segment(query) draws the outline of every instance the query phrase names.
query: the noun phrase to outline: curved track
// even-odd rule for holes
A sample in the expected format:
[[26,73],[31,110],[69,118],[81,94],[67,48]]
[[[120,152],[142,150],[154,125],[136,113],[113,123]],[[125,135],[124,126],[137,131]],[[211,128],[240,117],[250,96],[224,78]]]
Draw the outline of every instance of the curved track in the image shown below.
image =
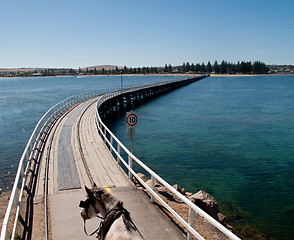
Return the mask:
[[[62,120],[70,114],[74,109],[74,107],[66,111],[58,121],[54,127],[54,129],[51,135],[48,146],[48,150],[47,152],[45,169],[44,190],[45,195],[44,198],[44,204],[45,224],[45,239],[48,239],[48,187],[48,180],[49,166],[49,162],[51,155],[51,151],[54,137],[56,136],[56,132],[58,128],[62,122]],[[83,111],[81,115],[78,118],[77,129],[77,133],[78,139],[77,137],[79,147],[80,155],[83,160],[83,163],[87,172],[87,174],[91,183],[93,183],[94,182],[88,167],[83,151],[81,143],[80,134],[80,126],[81,120],[85,113],[89,108],[89,107],[93,105],[96,101],[95,101],[91,103],[83,110]]]
[[[52,130],[46,146],[47,151],[44,169],[44,195],[45,231],[45,238],[48,239],[48,231],[49,233],[48,222],[49,217],[48,214],[48,199],[50,194],[56,194],[61,193],[67,190],[79,189],[86,185],[90,186],[95,182],[99,185],[104,186],[106,185],[112,187],[119,186],[128,186],[129,184],[127,178],[121,177],[122,171],[113,160],[109,163],[104,159],[113,158],[104,145],[98,134],[95,123],[95,110],[97,98],[94,98],[78,104],[63,114],[57,121]],[[66,135],[67,140],[68,148],[72,149],[73,153],[73,162],[77,170],[77,176],[72,176],[79,181],[81,187],[69,187],[65,189],[61,189],[59,182],[61,179],[59,168],[61,168],[59,163],[61,160],[59,156],[61,151],[65,150],[60,148],[60,143],[62,138],[66,137],[62,135]],[[65,134],[64,129],[69,128],[68,131],[71,134]],[[70,118],[72,118],[70,127],[68,122]]]
[[[161,239],[183,239],[183,236],[166,217],[162,215],[143,192],[136,190],[128,178],[126,174],[115,160],[98,133],[95,122],[96,105],[95,98],[86,101],[77,105],[60,117],[52,129],[47,141],[43,159],[41,162],[37,194],[43,199],[45,191],[47,194],[43,202],[44,208],[42,213],[35,211],[33,229],[33,239],[40,239],[44,238],[57,240],[68,239],[90,239],[83,233],[83,224],[80,214],[79,201],[85,198],[85,192],[83,188],[85,185],[89,186],[94,182],[99,186],[106,186],[110,187],[115,196],[124,202],[124,206],[131,212],[134,221],[146,240],[158,238],[159,235]],[[67,142],[67,147],[71,149],[74,163],[71,167],[75,167],[77,174],[73,176],[80,182],[80,188],[75,188],[61,189],[59,183],[61,177],[59,168],[64,165],[59,165],[60,160],[60,153],[67,151],[60,147],[63,140]],[[93,219],[93,222],[88,222],[87,227],[89,231],[96,229],[98,224],[97,219]],[[46,231],[40,231],[41,226],[45,225]],[[45,219],[39,216],[45,211]],[[46,175],[45,179],[46,190],[44,188],[44,176]],[[64,134],[70,139],[64,139]],[[94,235],[92,239],[97,239]],[[63,155],[62,161],[65,159]]]
[[[44,186],[44,206],[45,226],[45,239],[48,239],[48,188],[48,181],[49,163],[51,152],[53,140],[56,134],[56,131],[64,118],[73,111],[76,106],[74,106],[66,111],[62,116],[57,122],[51,135],[47,149],[48,149],[46,159],[45,171]],[[80,136],[80,123],[83,116],[86,111],[91,105],[95,103],[96,102],[93,102],[87,106],[78,120],[78,128],[77,132],[78,136],[78,142],[80,153],[80,154],[82,158],[90,180],[92,184],[93,183],[93,179],[87,165],[83,152],[81,145]]]

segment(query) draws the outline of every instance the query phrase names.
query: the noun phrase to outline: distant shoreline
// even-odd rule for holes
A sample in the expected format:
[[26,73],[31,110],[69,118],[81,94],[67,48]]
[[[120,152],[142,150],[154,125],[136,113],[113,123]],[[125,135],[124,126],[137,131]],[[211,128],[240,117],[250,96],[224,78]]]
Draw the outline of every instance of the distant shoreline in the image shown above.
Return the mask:
[[[117,74],[103,74],[105,75],[100,74],[94,75],[95,74],[75,75],[65,75],[45,76],[0,76],[0,78],[12,78],[10,79],[17,78],[33,78],[52,77],[89,77],[96,76],[94,77],[101,76],[119,76],[117,77],[124,76],[184,76],[194,76],[207,74],[209,73],[199,74],[183,74],[179,73],[173,74],[166,73],[162,74],[121,74],[123,75]],[[277,72],[279,73],[269,74],[212,74],[214,73],[209,74],[211,78],[212,77],[246,77],[265,76],[285,76],[294,75],[294,73],[289,73]]]

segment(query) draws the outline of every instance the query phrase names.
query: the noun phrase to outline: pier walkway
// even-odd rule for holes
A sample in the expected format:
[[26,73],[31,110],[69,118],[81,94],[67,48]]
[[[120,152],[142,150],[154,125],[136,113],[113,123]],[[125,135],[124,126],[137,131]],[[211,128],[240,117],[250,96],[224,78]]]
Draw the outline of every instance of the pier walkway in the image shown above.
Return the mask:
[[[138,87],[108,91],[99,91],[73,96],[54,106],[45,113],[36,126],[21,157],[13,188],[4,220],[2,225],[1,240],[8,240],[8,233],[12,232],[12,239],[16,238],[16,233],[22,235],[21,239],[96,239],[95,233],[92,237],[86,236],[83,229],[83,221],[80,215],[79,201],[86,198],[85,186],[90,187],[93,182],[100,186],[109,188],[116,197],[124,203],[124,207],[129,211],[134,222],[145,239],[187,239],[191,240],[193,236],[201,240],[205,239],[194,229],[196,220],[194,214],[199,219],[197,229],[202,224],[202,235],[208,227],[213,235],[212,239],[234,239],[239,240],[239,238],[171,186],[129,151],[104,124],[115,115],[128,111],[152,98],[207,77],[207,74],[182,80],[178,80]],[[156,186],[163,187],[168,195],[174,196],[181,205],[180,214],[164,200]],[[151,178],[150,184],[145,183],[133,169],[133,163]],[[87,221],[87,232],[91,233],[100,225],[98,217]],[[16,212],[13,224],[9,222],[14,202],[16,203]],[[145,192],[136,188],[133,180],[137,181],[144,188]],[[187,236],[175,225],[174,221],[181,225],[182,229],[187,232]],[[165,214],[159,209],[158,204],[164,210]],[[127,172],[125,174],[122,165]],[[167,218],[167,213],[171,218]]]
[[[91,237],[86,236],[83,230],[83,221],[80,215],[79,201],[84,199],[86,195],[84,185],[91,186],[90,180],[82,160],[78,144],[78,129],[81,133],[80,137],[83,153],[89,167],[90,173],[95,183],[99,186],[108,186],[116,197],[124,202],[124,206],[130,211],[133,220],[141,232],[145,239],[184,239],[184,236],[166,216],[164,216],[143,192],[136,189],[133,184],[119,166],[111,154],[98,134],[95,122],[95,105],[97,98],[82,103],[76,107],[69,113],[56,125],[55,134],[52,143],[50,158],[48,190],[49,200],[50,226],[53,240],[70,239],[96,239],[96,234]],[[43,165],[40,169],[35,197],[37,203],[44,195],[44,174],[47,152],[45,152],[41,161]],[[87,224],[88,232],[95,230],[99,225],[99,220],[96,218],[89,220],[90,224]],[[38,216],[33,217],[36,222],[33,226],[32,238],[34,239],[34,233],[39,232],[38,220]]]

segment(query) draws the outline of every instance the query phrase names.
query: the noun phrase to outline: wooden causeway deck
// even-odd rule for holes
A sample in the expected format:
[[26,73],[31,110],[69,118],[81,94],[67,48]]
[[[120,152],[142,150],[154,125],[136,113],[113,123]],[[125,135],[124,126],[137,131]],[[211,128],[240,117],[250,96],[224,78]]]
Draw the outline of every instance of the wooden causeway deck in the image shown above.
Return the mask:
[[[49,205],[49,231],[53,240],[66,239],[96,239],[96,236],[89,237],[84,234],[83,227],[83,222],[80,214],[79,201],[85,198],[86,194],[84,188],[85,185],[90,186],[90,181],[80,154],[78,142],[78,123],[81,116],[80,125],[80,134],[81,144],[86,161],[93,179],[98,186],[109,186],[116,197],[120,199],[124,202],[124,206],[129,210],[134,221],[141,232],[145,239],[184,239],[184,236],[167,217],[162,214],[156,206],[152,204],[145,194],[141,191],[136,189],[125,173],[119,166],[111,154],[98,134],[95,123],[96,99],[90,99],[76,107],[62,119],[60,119],[50,134],[55,133],[52,143],[51,153],[49,161],[49,178],[48,183]],[[41,199],[44,195],[44,181],[45,165],[48,148],[46,145],[41,162],[35,199]],[[88,227],[90,232],[97,228],[99,221],[95,219],[89,221]],[[39,231],[38,222],[41,216],[34,216],[33,235]]]

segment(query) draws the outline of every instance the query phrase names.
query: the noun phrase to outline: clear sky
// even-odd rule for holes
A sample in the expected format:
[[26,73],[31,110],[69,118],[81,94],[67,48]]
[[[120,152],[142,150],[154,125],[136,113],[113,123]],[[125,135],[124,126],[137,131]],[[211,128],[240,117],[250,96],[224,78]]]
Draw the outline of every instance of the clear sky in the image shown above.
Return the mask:
[[289,64],[294,65],[294,0],[192,0],[99,0],[0,0],[0,68],[15,67],[65,67],[74,68],[107,64],[132,67],[151,66],[164,66],[164,64],[179,65],[184,62],[197,63],[226,60],[231,62],[260,60],[268,64]]

